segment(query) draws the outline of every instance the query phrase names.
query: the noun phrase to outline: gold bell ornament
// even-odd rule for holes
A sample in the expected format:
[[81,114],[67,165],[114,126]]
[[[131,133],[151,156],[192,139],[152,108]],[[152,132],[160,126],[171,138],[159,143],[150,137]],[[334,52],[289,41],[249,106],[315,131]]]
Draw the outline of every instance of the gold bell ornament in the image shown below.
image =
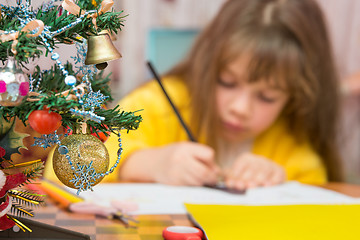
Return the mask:
[[68,136],[61,141],[61,144],[56,147],[53,156],[53,168],[56,175],[63,184],[69,187],[84,191],[99,183],[104,177],[109,165],[109,154],[104,144],[97,138],[89,134],[73,134]]
[[23,71],[16,66],[16,62],[13,58],[9,58],[5,67],[0,70],[0,106],[4,106],[6,107],[11,106],[15,106],[19,105],[24,97],[28,94],[29,90],[29,81],[27,75],[23,73]]
[[87,44],[88,44],[88,48],[86,57],[85,62],[86,65],[90,65],[95,64],[97,69],[101,70],[106,68],[108,64],[106,63],[109,61],[121,58],[122,57],[121,55],[113,44],[113,43],[108,32],[106,31],[102,31],[98,34],[100,35],[95,35],[89,36]]

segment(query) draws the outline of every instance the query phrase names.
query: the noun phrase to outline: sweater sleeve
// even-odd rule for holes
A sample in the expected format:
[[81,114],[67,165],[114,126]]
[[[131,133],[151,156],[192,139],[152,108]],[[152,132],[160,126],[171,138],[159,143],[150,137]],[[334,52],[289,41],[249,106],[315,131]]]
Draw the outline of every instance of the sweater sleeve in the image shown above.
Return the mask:
[[296,140],[294,136],[287,130],[285,122],[280,118],[273,126],[256,139],[253,149],[253,153],[263,156],[271,160],[284,167],[287,175],[287,180],[293,180],[308,184],[322,184],[327,182],[327,174],[325,166],[321,158],[311,146],[309,142],[307,141],[300,142]]
[[[159,87],[155,81],[151,81],[132,92],[119,102],[119,106],[125,111],[139,111],[134,114],[142,115],[142,121],[137,130],[126,132],[125,130],[121,132],[122,145],[123,150],[119,164],[115,171],[104,178],[105,181],[116,181],[119,177],[118,175],[120,166],[131,154],[138,150],[143,149],[162,146],[170,143],[176,141],[186,140],[187,138],[185,133],[182,129],[180,124],[169,103]],[[189,114],[187,110],[188,100],[186,89],[183,83],[178,79],[170,78],[166,78],[163,82],[174,103],[177,107],[185,119],[188,120]],[[119,148],[118,138],[115,134],[111,134],[105,144],[109,152],[110,160],[110,167],[113,166],[117,159],[117,152]]]
[[294,180],[298,181],[302,183],[319,185],[327,182],[327,175],[324,164],[321,159],[310,147],[305,144],[294,149],[293,153],[289,157],[284,166],[286,171],[288,180]]

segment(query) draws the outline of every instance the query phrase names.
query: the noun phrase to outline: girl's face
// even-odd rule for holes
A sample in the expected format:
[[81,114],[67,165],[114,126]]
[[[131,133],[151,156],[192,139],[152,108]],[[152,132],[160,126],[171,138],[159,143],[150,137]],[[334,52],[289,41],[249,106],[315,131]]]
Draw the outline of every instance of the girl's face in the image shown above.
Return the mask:
[[249,83],[246,77],[248,62],[247,57],[240,57],[226,66],[220,73],[216,89],[216,95],[217,111],[220,122],[220,133],[223,138],[232,142],[239,142],[254,138],[271,126],[281,113],[288,100],[289,96],[286,90],[276,87],[273,80],[260,79],[254,83]]

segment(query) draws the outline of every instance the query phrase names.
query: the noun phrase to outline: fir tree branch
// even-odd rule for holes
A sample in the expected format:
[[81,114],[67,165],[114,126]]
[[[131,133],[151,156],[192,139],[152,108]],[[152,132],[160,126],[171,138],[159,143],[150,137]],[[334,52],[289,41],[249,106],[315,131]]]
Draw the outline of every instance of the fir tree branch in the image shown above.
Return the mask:
[[18,204],[13,204],[11,207],[11,208],[10,212],[18,217],[29,216],[33,217],[34,215],[34,211],[32,209],[28,208],[24,208],[22,205]]
[[[117,33],[123,26],[123,21],[126,16],[122,16],[123,11],[118,12],[110,11],[99,15],[96,20],[97,30],[95,28],[91,17],[84,17],[80,23],[53,37],[49,37],[50,33],[67,26],[72,23],[79,17],[72,14],[68,14],[65,10],[59,15],[59,10],[57,6],[47,7],[40,7],[37,11],[27,12],[19,7],[14,7],[2,6],[1,13],[0,29],[8,31],[12,30],[17,31],[21,30],[21,23],[19,17],[24,19],[28,13],[30,18],[41,20],[44,22],[45,28],[43,36],[50,45],[51,48],[55,48],[59,43],[68,43],[72,41],[81,41],[78,36],[86,38],[104,29],[108,30],[112,33]],[[69,90],[71,95],[71,88],[64,83],[64,76],[58,66],[54,65],[49,71],[43,71],[37,66],[33,75],[33,79],[41,79],[41,83],[36,90],[39,96],[26,96],[20,105],[13,107],[6,107],[0,106],[0,116],[6,120],[18,117],[26,126],[28,117],[32,111],[47,108],[51,111],[59,113],[62,117],[62,125],[72,128],[84,120],[82,117],[74,115],[70,112],[70,109],[82,109],[83,106],[77,101],[68,99],[59,93]],[[86,120],[88,125],[94,128],[98,131],[104,132],[111,131],[115,132],[121,129],[132,130],[137,129],[142,120],[141,116],[136,116],[134,112],[127,112],[119,110],[118,106],[114,109],[105,109],[98,107],[91,106],[97,115],[106,119],[100,124],[91,120]],[[44,54],[47,56],[48,52],[45,48],[45,43],[41,37],[32,38],[27,37],[25,32],[20,32],[18,39],[16,61],[21,64],[28,63],[30,59],[34,59],[39,57]],[[112,101],[110,89],[108,84],[110,80],[109,75],[103,77],[103,71],[91,77],[91,88],[93,92],[100,91],[104,96],[108,96],[107,101]],[[79,0],[75,3],[84,11],[94,10],[98,11],[101,6],[101,0]],[[0,43],[0,60],[4,62],[12,55],[11,48],[12,41]],[[65,68],[71,76],[76,74],[70,63],[66,63]],[[90,107],[84,109],[86,111],[90,110]],[[38,101],[27,101],[36,99]],[[79,79],[78,84],[82,81]]]
[[[44,109],[45,107],[54,112],[59,113],[62,117],[62,125],[66,127],[68,126],[72,129],[83,120],[81,117],[73,115],[70,111],[70,109],[81,109],[82,107],[78,101],[70,100],[66,99],[66,96],[57,94],[70,89],[72,88],[64,83],[64,77],[57,65],[53,65],[49,71],[42,72],[38,66],[36,67],[33,75],[33,79],[41,79],[41,82],[37,91],[42,93],[35,97],[27,96],[20,105],[13,107],[0,107],[0,114],[5,120],[16,117],[22,121],[25,126],[27,125],[27,120],[29,115],[32,111]],[[119,105],[113,109],[106,109],[98,108],[94,110],[97,115],[106,118],[102,122],[102,124],[92,121],[87,121],[87,124],[97,130],[103,132],[111,131],[115,132],[121,129],[134,130],[138,128],[139,124],[142,120],[142,116],[136,116],[134,112],[127,112],[119,110]],[[100,91],[103,95],[110,97],[106,100],[112,100],[109,84],[110,80],[110,74],[104,77],[102,70],[98,74],[94,75],[90,82],[94,92]],[[65,68],[71,76],[76,74],[70,63],[66,63]],[[34,98],[40,98],[40,101],[29,101],[26,99],[32,99]]]
[[45,205],[45,201],[44,200],[46,196],[47,195],[33,193],[29,191],[25,190],[19,190],[11,189],[10,191],[9,189],[8,195],[12,197],[13,203],[19,205],[24,205],[27,207],[32,207],[41,205]]
[[[122,16],[123,11],[118,12],[110,11],[98,16],[96,21],[98,28],[96,31],[92,22],[92,18],[84,17],[80,23],[53,38],[46,37],[47,41],[53,49],[57,43],[62,43],[67,44],[72,41],[80,41],[77,37],[77,35],[87,39],[90,35],[94,35],[103,30],[108,30],[112,33],[116,34],[122,29],[125,16]],[[75,21],[79,17],[72,14],[67,15],[67,11],[63,11],[60,16],[57,8],[54,7],[46,10],[39,8],[36,14],[32,13],[30,17],[43,21],[45,26],[49,27],[49,31],[53,32],[66,26]],[[30,59],[39,58],[43,51],[45,44],[40,37],[33,38],[29,37],[26,37],[26,33],[21,33],[19,37],[19,42],[16,47],[17,52],[16,59],[20,64],[28,63]],[[9,31],[13,30],[17,31],[21,30],[21,26],[19,16],[21,13],[18,8],[3,6],[1,13],[0,30]],[[13,56],[11,49],[12,40],[8,42],[1,42],[0,47],[0,60],[4,63],[9,56]],[[78,1],[78,4],[85,10],[92,10],[100,8],[98,1],[96,1],[98,5],[97,7],[89,3],[90,1]]]

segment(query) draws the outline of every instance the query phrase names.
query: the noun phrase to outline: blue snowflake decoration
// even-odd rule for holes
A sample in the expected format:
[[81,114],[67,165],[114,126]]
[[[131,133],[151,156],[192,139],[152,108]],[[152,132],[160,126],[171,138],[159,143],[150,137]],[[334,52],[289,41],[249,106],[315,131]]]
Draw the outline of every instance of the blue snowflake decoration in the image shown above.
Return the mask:
[[85,191],[89,190],[93,191],[92,187],[96,181],[97,179],[97,175],[96,170],[92,167],[93,162],[91,161],[89,165],[81,165],[77,162],[77,167],[74,174],[74,178],[69,181],[69,182],[73,183],[76,189],[78,189],[77,194],[78,196],[81,191]]
[[85,65],[85,60],[87,52],[87,42],[84,38],[82,43],[76,42],[77,54],[75,57],[71,57],[75,62],[75,68],[79,70],[76,73],[76,75],[80,73],[85,76],[83,78],[83,80],[86,76],[90,79],[92,79],[92,76],[97,73],[97,70],[95,66],[93,65]]
[[90,108],[92,109],[97,108],[101,108],[101,107],[103,103],[108,97],[109,96],[104,96],[100,91],[95,92],[91,92],[84,97],[84,107],[86,108]]
[[36,146],[43,147],[45,149],[51,146],[60,142],[59,138],[62,134],[59,135],[56,133],[52,134],[45,135],[47,134],[45,134],[38,138],[39,137],[34,137],[35,140],[33,145],[30,146]]

